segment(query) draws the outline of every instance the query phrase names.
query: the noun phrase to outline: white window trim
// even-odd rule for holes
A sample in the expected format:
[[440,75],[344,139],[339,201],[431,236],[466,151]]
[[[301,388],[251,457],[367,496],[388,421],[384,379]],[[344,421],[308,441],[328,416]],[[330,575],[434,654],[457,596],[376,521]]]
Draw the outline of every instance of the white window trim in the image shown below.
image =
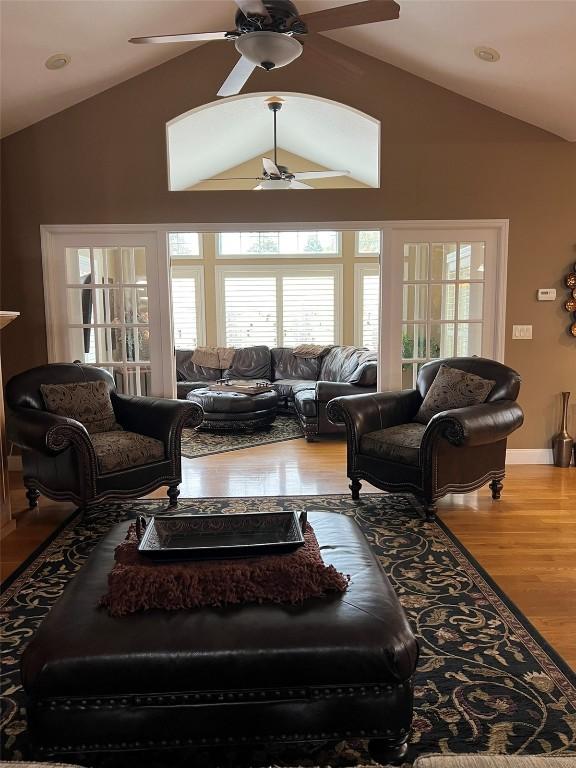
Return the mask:
[[363,279],[365,275],[374,276],[378,276],[380,271],[380,267],[378,263],[359,263],[354,265],[354,342],[356,346],[364,346],[363,339],[363,320],[364,300]]
[[220,234],[232,231],[237,232],[237,231],[246,232],[250,231],[259,232],[284,232],[293,230],[284,227],[281,229],[268,229],[260,228],[256,230],[247,230],[245,227],[240,230],[229,230],[219,227],[216,233],[216,257],[217,261],[232,260],[265,259],[331,259],[333,260],[342,258],[342,233],[338,230],[331,230],[325,227],[310,229],[304,224],[300,226],[298,231],[335,231],[337,235],[337,251],[332,253],[324,253],[310,252],[282,254],[278,253],[265,253],[221,254],[220,249]]
[[[394,319],[394,311],[401,312],[401,291],[394,290],[394,285],[401,285],[401,281],[394,283],[394,270],[390,260],[391,234],[395,229],[434,228],[483,228],[496,229],[498,233],[496,289],[494,325],[495,329],[494,358],[503,362],[505,349],[505,328],[509,219],[487,219],[480,220],[373,220],[282,222],[282,231],[306,230],[327,230],[334,231],[382,229],[381,280],[381,304],[380,321],[381,327],[388,327],[388,323]],[[161,295],[167,296],[169,289],[169,264],[166,232],[191,231],[201,233],[251,231],[278,231],[279,223],[245,222],[224,223],[204,222],[189,222],[185,223],[125,224],[40,225],[43,257],[45,296],[50,296],[50,286],[47,268],[50,259],[52,235],[62,233],[119,233],[154,232],[158,239],[159,279]],[[378,390],[394,389],[388,374],[401,358],[401,339],[387,339],[388,334],[380,334]],[[164,345],[164,372],[171,382],[165,385],[163,394],[168,397],[175,396],[175,373],[172,366],[173,344]],[[171,323],[169,302],[162,302],[162,325],[169,328]],[[46,304],[48,350],[51,345],[51,327],[47,299]]]
[[[197,346],[206,346],[206,323],[205,300],[204,265],[182,265],[177,263],[171,265],[171,277],[170,284],[172,288],[172,278],[195,278],[196,327],[198,342]],[[174,339],[173,311],[171,314],[172,328],[172,338]],[[176,348],[174,340],[174,350]]]
[[[343,333],[343,266],[338,264],[328,265],[319,265],[302,264],[298,265],[285,265],[277,267],[273,265],[247,265],[229,266],[219,265],[215,266],[216,292],[216,311],[217,341],[219,345],[225,345],[226,320],[225,315],[225,278],[253,274],[277,277],[306,274],[315,275],[329,275],[334,277],[335,297],[334,317],[335,329],[335,345],[341,344]],[[277,315],[282,315],[278,310],[280,298],[277,294]]]
[[382,251],[382,246],[383,236],[381,231],[380,244],[380,252],[374,253],[360,252],[359,247],[359,235],[360,231],[374,231],[378,228],[368,229],[367,227],[363,227],[359,230],[355,230],[355,242],[354,249],[355,257],[361,259],[373,258],[379,259]]
[[[177,227],[167,229],[165,233],[166,244],[165,246],[170,259],[175,261],[176,265],[180,260],[204,260],[204,255],[203,248],[204,250],[203,233],[191,228],[188,226],[187,228]],[[170,254],[169,234],[188,233],[196,234],[198,236],[199,254],[177,255],[175,256]]]

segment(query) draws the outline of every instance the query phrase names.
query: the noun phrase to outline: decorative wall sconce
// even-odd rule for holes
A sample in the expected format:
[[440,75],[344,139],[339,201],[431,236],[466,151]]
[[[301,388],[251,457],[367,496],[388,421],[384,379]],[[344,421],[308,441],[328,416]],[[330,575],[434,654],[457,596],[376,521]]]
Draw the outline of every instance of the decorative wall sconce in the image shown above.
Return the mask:
[[574,265],[574,271],[569,273],[565,278],[566,285],[571,291],[571,297],[565,303],[565,308],[568,312],[573,313],[573,318],[575,322],[572,323],[569,330],[572,335],[576,338],[576,262]]

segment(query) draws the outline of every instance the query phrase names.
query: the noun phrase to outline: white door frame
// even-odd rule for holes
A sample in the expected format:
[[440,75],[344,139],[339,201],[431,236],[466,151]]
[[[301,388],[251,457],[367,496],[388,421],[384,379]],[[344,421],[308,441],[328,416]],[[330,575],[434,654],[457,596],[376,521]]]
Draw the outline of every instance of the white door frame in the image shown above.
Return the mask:
[[[170,297],[170,265],[168,251],[168,232],[188,231],[202,233],[218,231],[291,231],[305,229],[354,230],[382,230],[381,267],[381,325],[385,322],[392,327],[400,310],[400,290],[393,290],[397,277],[391,256],[392,233],[404,229],[489,229],[497,233],[497,257],[495,334],[495,359],[502,361],[504,357],[507,265],[509,219],[486,219],[481,220],[401,220],[395,221],[373,220],[367,221],[279,222],[220,223],[126,224],[46,225],[40,227],[42,248],[46,313],[48,354],[50,359],[54,343],[48,330],[53,326],[50,307],[53,286],[50,285],[50,263],[54,256],[54,236],[60,234],[121,234],[150,233],[155,234],[158,260],[157,283],[160,297]],[[154,394],[172,397],[175,390],[175,372],[172,364],[174,348],[170,301],[160,300],[160,335],[162,342],[162,386]],[[387,339],[381,333],[378,372],[378,390],[385,390],[396,386],[396,380],[391,378],[400,358],[400,339]]]
[[485,231],[495,235],[495,245],[496,251],[494,261],[496,274],[492,276],[494,290],[492,298],[493,303],[490,321],[492,325],[491,340],[492,358],[503,363],[505,351],[505,333],[508,239],[509,220],[409,220],[386,222],[382,227],[381,268],[381,299],[380,326],[394,328],[399,331],[391,334],[380,334],[378,377],[378,389],[383,391],[401,389],[401,371],[398,362],[401,358],[401,337],[400,330],[402,306],[402,265],[400,259],[395,257],[394,249],[396,236],[406,231],[434,231],[449,230],[458,240],[457,233],[472,230],[479,232]]

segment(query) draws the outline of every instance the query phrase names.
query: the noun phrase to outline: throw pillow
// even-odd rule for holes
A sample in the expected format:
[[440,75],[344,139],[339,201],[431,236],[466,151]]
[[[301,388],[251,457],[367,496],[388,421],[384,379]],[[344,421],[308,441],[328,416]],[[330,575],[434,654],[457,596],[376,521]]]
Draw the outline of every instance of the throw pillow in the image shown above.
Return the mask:
[[80,383],[40,385],[41,391],[46,408],[51,413],[73,419],[83,424],[89,433],[97,433],[123,430],[116,420],[107,384],[103,381],[93,381]]
[[486,379],[471,373],[442,364],[439,369],[435,378],[426,395],[420,408],[413,421],[427,424],[433,416],[442,411],[479,404],[484,402],[495,385],[495,381]]

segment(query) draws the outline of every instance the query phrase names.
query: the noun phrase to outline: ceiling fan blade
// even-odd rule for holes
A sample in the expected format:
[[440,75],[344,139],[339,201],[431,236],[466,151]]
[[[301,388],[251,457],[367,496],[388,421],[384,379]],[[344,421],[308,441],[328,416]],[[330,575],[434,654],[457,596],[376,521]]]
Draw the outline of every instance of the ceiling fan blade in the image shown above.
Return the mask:
[[290,184],[290,189],[314,189],[314,187],[310,185],[294,180],[292,180]]
[[259,16],[269,18],[269,13],[264,4],[261,0],[235,0],[236,4],[247,18],[250,16]]
[[300,17],[305,24],[309,32],[320,32],[390,20],[398,18],[400,10],[398,3],[393,0],[363,0],[363,1],[305,14]]
[[262,158],[264,171],[269,176],[282,178],[282,173],[274,162],[268,158],[264,157]]
[[164,35],[132,38],[128,41],[133,44],[166,43],[199,42],[203,41],[222,40],[226,39],[227,32],[206,32],[204,33],[187,33],[172,35]]
[[327,171],[307,172],[302,172],[294,173],[294,178],[298,180],[303,179],[317,179],[334,177],[349,176],[351,172],[348,170],[331,170]]
[[238,94],[246,83],[256,66],[245,58],[242,55],[232,70],[216,95],[223,97]]

